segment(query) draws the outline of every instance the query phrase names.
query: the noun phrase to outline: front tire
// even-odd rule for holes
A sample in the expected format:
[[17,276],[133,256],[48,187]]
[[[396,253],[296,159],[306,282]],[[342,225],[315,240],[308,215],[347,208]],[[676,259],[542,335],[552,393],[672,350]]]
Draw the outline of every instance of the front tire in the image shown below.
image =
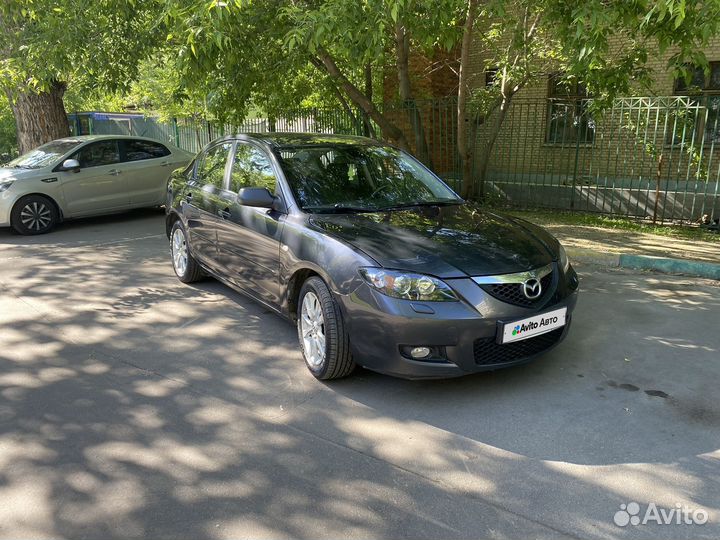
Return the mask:
[[328,380],[346,377],[357,367],[350,352],[349,340],[339,306],[324,281],[318,277],[310,277],[303,285],[300,292],[298,304],[297,319],[298,334],[301,350],[307,367],[317,379]]
[[189,244],[186,232],[179,220],[173,224],[171,229],[170,242],[171,257],[174,271],[182,283],[191,283],[200,280],[202,276],[202,271],[199,265],[190,253]]
[[53,202],[47,197],[40,195],[28,195],[18,200],[11,211],[11,225],[14,230],[20,234],[25,235],[35,235],[48,233],[56,226],[59,217],[57,208]]

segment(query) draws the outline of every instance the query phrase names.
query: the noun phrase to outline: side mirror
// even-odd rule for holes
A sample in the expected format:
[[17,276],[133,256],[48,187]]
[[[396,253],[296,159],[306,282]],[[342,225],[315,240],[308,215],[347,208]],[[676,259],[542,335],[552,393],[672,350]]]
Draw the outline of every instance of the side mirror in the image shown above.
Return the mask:
[[267,188],[255,187],[241,188],[237,197],[239,205],[264,208],[272,208],[276,200],[275,196],[271,194]]
[[65,171],[74,172],[78,172],[80,169],[80,163],[75,159],[67,159],[62,163],[61,170]]

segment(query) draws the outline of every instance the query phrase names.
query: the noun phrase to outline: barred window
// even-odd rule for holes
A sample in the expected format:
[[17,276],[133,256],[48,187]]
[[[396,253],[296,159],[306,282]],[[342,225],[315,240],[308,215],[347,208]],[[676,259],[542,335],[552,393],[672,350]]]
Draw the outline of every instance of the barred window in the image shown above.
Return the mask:
[[[692,134],[696,132],[697,142],[701,141],[703,137],[706,142],[720,142],[720,61],[711,61],[707,72],[701,67],[686,66],[691,70],[691,76],[688,82],[683,75],[676,77],[674,81],[674,94],[693,96],[692,103],[698,106],[707,108],[707,115],[700,109],[694,114],[684,115],[691,119],[684,121],[685,117],[673,121],[675,134],[668,138],[667,144],[680,144],[683,132],[688,140]],[[692,123],[696,129],[688,129]]]
[[595,134],[595,123],[588,110],[588,94],[584,85],[579,82],[569,82],[560,74],[554,74],[549,77],[548,88],[548,109],[546,139],[546,143],[563,145],[570,144],[590,144],[594,142]]

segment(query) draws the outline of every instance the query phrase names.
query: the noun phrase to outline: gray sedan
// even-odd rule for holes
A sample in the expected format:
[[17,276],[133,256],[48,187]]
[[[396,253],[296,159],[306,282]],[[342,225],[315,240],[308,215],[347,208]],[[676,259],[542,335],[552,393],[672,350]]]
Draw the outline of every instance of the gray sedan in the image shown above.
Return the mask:
[[297,323],[300,347],[310,372],[320,380],[348,376],[357,364],[377,371],[408,378],[449,377],[521,364],[547,351],[566,338],[578,294],[579,279],[560,243],[545,230],[512,216],[504,216],[467,203],[407,152],[360,136],[285,134],[246,134],[220,139],[207,146],[187,169],[175,172],[169,182],[166,225],[175,273],[182,282],[193,282],[208,273]]
[[59,222],[64,219],[114,213],[134,208],[158,206],[164,204],[167,181],[172,171],[187,164],[194,156],[178,148],[147,138],[112,135],[96,135],[65,138],[47,143],[12,161],[0,170],[0,226],[10,226],[20,234],[40,234],[48,232]]

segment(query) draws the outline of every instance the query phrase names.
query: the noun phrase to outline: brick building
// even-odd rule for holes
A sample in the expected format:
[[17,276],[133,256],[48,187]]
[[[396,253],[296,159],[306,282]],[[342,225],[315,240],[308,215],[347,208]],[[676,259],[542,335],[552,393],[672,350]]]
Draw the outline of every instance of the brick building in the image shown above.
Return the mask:
[[[563,86],[551,71],[517,92],[491,153],[486,179],[487,192],[499,199],[526,206],[581,209],[642,217],[656,215],[662,219],[694,219],[705,213],[720,214],[720,194],[718,190],[720,151],[714,148],[720,141],[720,39],[715,39],[706,52],[710,65],[710,74],[697,70],[690,90],[683,80],[675,80],[667,66],[672,50],[650,59],[647,65],[655,81],[651,89],[637,89],[637,95],[620,98],[610,110],[594,114],[589,107],[590,100],[581,84]],[[435,171],[457,187],[460,169],[455,142],[456,122],[453,99],[457,90],[457,79],[452,69],[438,65],[453,59],[416,57],[411,59],[415,88]],[[481,47],[476,45],[471,56],[471,86],[485,85],[490,76]],[[483,150],[492,118],[482,119],[478,129],[476,155]],[[386,100],[398,99],[396,77],[387,76],[384,87]],[[410,135],[410,125],[402,109],[393,112],[393,119]]]

